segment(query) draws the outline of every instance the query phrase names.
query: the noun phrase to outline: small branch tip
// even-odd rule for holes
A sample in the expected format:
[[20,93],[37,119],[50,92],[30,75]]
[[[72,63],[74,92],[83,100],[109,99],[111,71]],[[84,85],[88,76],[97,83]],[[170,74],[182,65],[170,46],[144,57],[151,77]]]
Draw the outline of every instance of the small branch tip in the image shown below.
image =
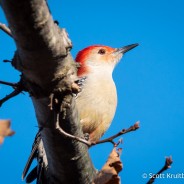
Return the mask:
[[171,164],[173,163],[172,156],[168,156],[170,157],[166,157],[165,165],[166,169],[171,168]]
[[[103,140],[101,140],[97,142],[92,144],[93,145],[104,143],[109,142],[113,144],[115,148],[116,146],[117,148],[117,145],[113,140],[121,135],[125,134],[129,132],[137,130],[139,127],[139,121],[138,121],[133,125],[131,126],[127,129],[122,129],[119,133],[115,134],[115,135]],[[122,142],[118,142],[118,146],[120,143]]]
[[155,174],[153,175],[147,183],[147,184],[151,184],[154,183],[154,182],[157,177],[156,176],[162,173],[168,169],[172,168],[171,167],[172,162],[173,163],[172,157],[170,156],[168,157],[166,157],[164,166]]
[[0,23],[0,29],[10,36],[11,38],[12,36],[12,34],[10,29],[4,24]]

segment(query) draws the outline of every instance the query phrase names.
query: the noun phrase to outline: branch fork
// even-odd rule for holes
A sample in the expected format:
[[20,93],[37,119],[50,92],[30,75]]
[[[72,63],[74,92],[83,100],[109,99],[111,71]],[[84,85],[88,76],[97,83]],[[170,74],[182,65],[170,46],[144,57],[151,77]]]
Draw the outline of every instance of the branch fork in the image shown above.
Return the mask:
[[129,132],[137,130],[139,127],[139,122],[137,122],[133,125],[128,128],[129,129],[124,129],[118,133],[113,136],[110,137],[106,139],[95,142],[91,142],[90,140],[87,140],[83,138],[77,137],[73,135],[69,134],[62,129],[59,124],[59,113],[57,114],[56,129],[58,129],[60,133],[67,137],[71,139],[78,140],[78,141],[83,143],[90,147],[91,146],[97,145],[98,144],[105,143],[109,142],[113,144],[114,147],[117,147],[121,142],[122,144],[122,139],[119,140],[118,143],[115,143],[113,140],[121,135],[125,134]]

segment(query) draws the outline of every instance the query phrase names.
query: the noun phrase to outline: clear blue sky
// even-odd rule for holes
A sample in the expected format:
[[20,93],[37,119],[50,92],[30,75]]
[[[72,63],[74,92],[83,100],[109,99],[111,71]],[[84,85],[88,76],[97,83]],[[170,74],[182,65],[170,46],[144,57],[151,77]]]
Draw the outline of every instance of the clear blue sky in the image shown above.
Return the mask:
[[[184,40],[184,0],[157,0],[151,1],[143,0],[135,1],[131,0],[127,1],[118,0],[114,1],[97,0],[89,1],[56,0],[53,2],[49,1],[50,7],[54,18],[60,22],[60,26],[66,28],[73,42],[72,54],[75,56],[77,52],[88,45],[97,44],[103,44],[115,47],[120,47],[129,44],[138,42],[140,46],[126,54],[115,70],[113,76],[116,83],[118,94],[118,105],[116,114],[112,125],[104,137],[107,137],[116,133],[121,129],[128,127],[133,124],[139,119],[141,128],[137,131],[123,136],[123,152],[121,156],[124,166],[121,176],[123,184],[144,183],[149,179],[142,179],[142,173],[154,173],[158,171],[164,163],[166,156],[172,155],[174,162],[171,169],[166,172],[174,174],[179,173],[184,173],[184,151],[183,147],[184,133],[184,56],[183,48]],[[14,136],[6,139],[4,144],[0,148],[0,183],[5,184],[23,183],[21,180],[21,174],[27,159],[30,152],[32,142],[37,131],[37,125],[32,104],[27,94],[21,95],[9,101],[0,109],[0,118],[8,118],[12,120],[12,128],[17,132]],[[100,169],[112,148],[111,144],[107,144],[96,146],[90,150],[96,168]],[[15,46],[11,38],[0,32],[0,61],[4,59],[11,59],[15,50]],[[0,63],[0,80],[10,81],[15,82],[19,80],[19,73],[13,69],[10,64]],[[159,179],[154,183],[161,184],[180,184],[184,183],[184,179],[170,179]],[[13,89],[0,85],[0,97],[3,97]],[[0,10],[0,22],[7,23],[1,10]]]

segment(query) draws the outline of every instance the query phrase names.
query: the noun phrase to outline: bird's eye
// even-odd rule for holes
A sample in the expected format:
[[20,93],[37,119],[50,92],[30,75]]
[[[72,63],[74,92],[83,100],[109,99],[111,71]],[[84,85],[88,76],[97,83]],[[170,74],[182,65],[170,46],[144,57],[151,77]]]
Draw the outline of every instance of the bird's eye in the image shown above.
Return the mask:
[[97,52],[102,55],[105,54],[106,50],[105,52],[105,49],[101,49]]

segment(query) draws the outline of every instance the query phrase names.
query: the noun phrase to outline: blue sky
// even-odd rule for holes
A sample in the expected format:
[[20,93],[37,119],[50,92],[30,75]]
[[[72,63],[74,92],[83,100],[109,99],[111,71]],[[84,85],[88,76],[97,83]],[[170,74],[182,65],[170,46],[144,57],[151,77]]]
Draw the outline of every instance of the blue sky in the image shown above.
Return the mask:
[[[102,44],[114,47],[119,47],[133,43],[139,43],[140,46],[127,53],[115,69],[113,76],[117,87],[118,95],[118,105],[115,117],[110,128],[104,137],[110,136],[140,120],[140,124],[141,128],[137,131],[123,136],[123,144],[119,146],[122,147],[123,151],[121,156],[124,166],[123,170],[120,174],[123,184],[142,183],[146,183],[147,179],[142,178],[142,173],[155,173],[161,168],[165,160],[165,156],[172,155],[174,162],[171,169],[165,172],[170,174],[184,173],[184,161],[183,157],[184,153],[183,145],[184,133],[184,58],[183,46],[184,40],[184,10],[183,12],[184,2],[181,0],[170,1],[162,0],[149,1],[145,0],[133,1],[134,0],[126,1],[118,0],[114,1],[96,0],[87,3],[83,0],[78,1],[66,0],[49,1],[53,17],[60,22],[60,26],[66,28],[73,42],[72,54],[75,58],[76,53],[83,48],[89,45],[98,44]],[[25,183],[21,181],[21,174],[30,151],[32,142],[37,131],[37,125],[32,104],[27,94],[16,97],[9,101],[0,108],[0,118],[8,118],[12,120],[12,128],[17,132],[14,136],[6,139],[4,144],[0,148],[0,161],[1,165],[0,170],[1,175],[0,182],[9,184],[16,183]],[[113,146],[107,143],[90,149],[91,156],[97,169],[101,168]],[[0,61],[4,59],[11,59],[15,50],[15,46],[13,40],[0,31]],[[10,81],[15,82],[19,80],[19,72],[16,71],[7,63],[0,62],[0,76],[0,80]],[[163,179],[157,179],[155,183],[160,184],[179,184],[184,183],[184,179],[174,179],[167,178]],[[0,99],[13,89],[0,85]],[[0,8],[0,22],[7,23],[1,10]]]

